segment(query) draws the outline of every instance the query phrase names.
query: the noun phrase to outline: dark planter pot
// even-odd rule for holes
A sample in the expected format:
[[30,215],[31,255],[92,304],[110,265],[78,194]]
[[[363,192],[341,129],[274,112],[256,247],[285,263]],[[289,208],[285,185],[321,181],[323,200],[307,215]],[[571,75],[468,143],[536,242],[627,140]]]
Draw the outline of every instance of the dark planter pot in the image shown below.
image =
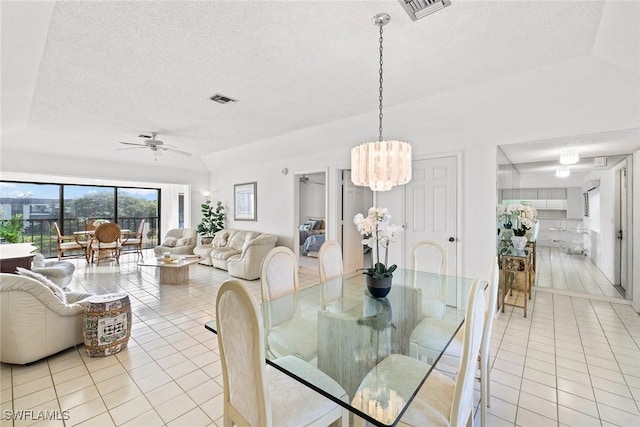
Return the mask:
[[367,288],[372,296],[376,298],[381,298],[385,297],[390,291],[392,283],[392,276],[388,277],[384,277],[380,279],[377,279],[369,275],[365,275]]

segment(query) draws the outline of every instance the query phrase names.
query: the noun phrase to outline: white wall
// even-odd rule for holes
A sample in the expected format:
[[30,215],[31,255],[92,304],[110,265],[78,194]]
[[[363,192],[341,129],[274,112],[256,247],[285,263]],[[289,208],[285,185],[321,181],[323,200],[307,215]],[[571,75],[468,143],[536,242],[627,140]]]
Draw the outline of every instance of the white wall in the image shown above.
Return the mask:
[[[496,165],[496,145],[542,139],[559,136],[591,133],[635,127],[640,109],[637,94],[639,76],[610,66],[589,57],[582,57],[542,69],[400,105],[385,107],[385,132],[388,139],[402,138],[412,143],[415,157],[459,150],[463,152],[461,189],[462,193],[462,222],[459,232],[461,274],[470,277],[484,277],[495,245]],[[291,246],[294,225],[292,203],[293,186],[289,177],[280,174],[281,168],[316,169],[329,166],[330,214],[335,214],[335,171],[338,166],[348,168],[351,146],[374,138],[376,133],[374,104],[370,113],[347,118],[336,122],[206,156],[203,160],[212,172],[212,187],[217,187],[226,204],[232,199],[232,185],[239,182],[258,181],[258,222],[233,226],[273,232],[281,236],[280,244]],[[309,156],[310,146],[314,146],[319,154]],[[399,206],[386,206],[395,214]],[[335,230],[330,227],[329,236],[335,238]],[[228,169],[229,164],[238,165]]]
[[520,188],[557,188],[580,187],[584,181],[584,174],[580,174],[572,172],[570,176],[565,178],[557,178],[554,173],[526,173],[521,175]]

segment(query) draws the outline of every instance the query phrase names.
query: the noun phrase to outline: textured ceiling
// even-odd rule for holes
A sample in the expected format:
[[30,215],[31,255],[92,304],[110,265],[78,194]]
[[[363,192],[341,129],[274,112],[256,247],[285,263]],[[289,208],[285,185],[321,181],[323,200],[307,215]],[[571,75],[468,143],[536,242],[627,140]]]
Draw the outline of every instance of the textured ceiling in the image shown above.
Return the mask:
[[[261,140],[373,110],[377,107],[378,30],[371,22],[372,15],[385,11],[393,18],[385,30],[385,106],[394,105],[522,72],[591,53],[605,3],[597,1],[579,2],[472,2],[462,1],[417,22],[411,21],[396,0],[384,1],[348,1],[252,2],[229,1],[57,2],[52,13],[45,46],[26,123],[27,131],[49,138],[33,138],[28,147],[4,138],[3,149],[48,152],[62,151],[126,162],[153,162],[153,155],[131,157],[131,151],[116,151],[118,141],[139,142],[138,133],[156,131],[165,142],[199,155]],[[238,103],[219,105],[207,99],[216,92],[238,99]],[[2,53],[3,73],[12,63],[11,52]],[[11,8],[3,8],[3,33],[5,20],[11,20]],[[2,94],[14,83],[3,75]],[[7,108],[3,94],[3,112]]]

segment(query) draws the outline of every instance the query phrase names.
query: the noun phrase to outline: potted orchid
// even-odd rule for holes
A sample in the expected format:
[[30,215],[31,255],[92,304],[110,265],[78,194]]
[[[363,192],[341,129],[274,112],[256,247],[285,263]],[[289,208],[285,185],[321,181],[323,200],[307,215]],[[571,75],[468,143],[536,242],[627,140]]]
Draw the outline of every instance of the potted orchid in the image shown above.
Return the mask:
[[[354,223],[362,236],[365,236],[361,243],[373,249],[371,267],[364,269],[363,273],[367,276],[367,286],[374,297],[384,297],[390,290],[393,273],[397,268],[396,264],[388,265],[388,246],[401,231],[401,227],[390,223],[391,216],[387,208],[371,207],[366,217],[361,214],[357,214],[354,218]],[[383,264],[380,260],[380,252],[382,248],[385,252]]]
[[512,204],[507,206],[499,205],[498,210],[498,216],[500,219],[509,218],[511,223],[511,218],[513,218],[515,222],[512,227],[513,232],[512,243],[517,250],[523,250],[528,240],[526,236],[527,231],[533,228],[537,221],[537,210],[531,206],[520,204]]

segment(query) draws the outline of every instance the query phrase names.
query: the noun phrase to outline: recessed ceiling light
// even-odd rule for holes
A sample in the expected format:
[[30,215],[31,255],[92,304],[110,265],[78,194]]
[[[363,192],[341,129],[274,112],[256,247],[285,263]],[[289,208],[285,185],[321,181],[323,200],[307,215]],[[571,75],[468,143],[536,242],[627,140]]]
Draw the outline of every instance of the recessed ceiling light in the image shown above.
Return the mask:
[[560,163],[564,165],[568,165],[575,164],[579,161],[579,155],[578,151],[574,148],[568,148],[562,150],[560,156]]
[[217,93],[210,97],[210,100],[214,101],[221,104],[225,104],[231,102],[238,102],[238,100],[232,98],[218,93]]
[[556,170],[556,174],[555,172],[556,177],[564,178],[570,176],[570,171],[568,167],[558,167]]

